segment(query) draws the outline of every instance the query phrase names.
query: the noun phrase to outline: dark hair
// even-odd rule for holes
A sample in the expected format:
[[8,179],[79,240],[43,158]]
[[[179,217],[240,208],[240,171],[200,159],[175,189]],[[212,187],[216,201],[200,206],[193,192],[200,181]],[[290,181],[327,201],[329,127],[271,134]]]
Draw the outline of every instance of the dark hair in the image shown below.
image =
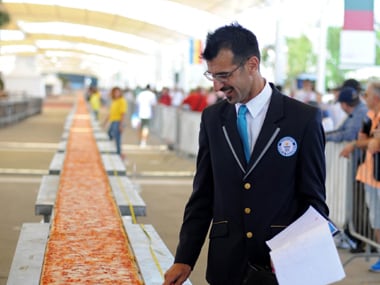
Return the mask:
[[351,87],[356,90],[356,91],[360,93],[362,89],[361,86],[360,82],[354,79],[351,78],[346,80],[343,83],[342,88],[347,87]]
[[121,93],[119,94],[122,95],[122,91],[120,87],[115,86],[115,87],[112,88],[110,94],[111,92],[111,98],[115,98],[115,93],[117,92]]
[[351,107],[355,107],[355,106],[359,105],[360,101],[361,102],[359,98],[359,96],[356,100],[355,98],[352,102],[346,102],[347,105]]
[[202,52],[202,57],[207,61],[214,59],[218,55],[219,51],[223,49],[227,49],[231,50],[234,55],[234,63],[238,64],[252,56],[256,56],[260,60],[261,57],[256,36],[253,33],[236,22],[219,28],[212,33],[208,33],[206,41],[206,46],[203,53]]

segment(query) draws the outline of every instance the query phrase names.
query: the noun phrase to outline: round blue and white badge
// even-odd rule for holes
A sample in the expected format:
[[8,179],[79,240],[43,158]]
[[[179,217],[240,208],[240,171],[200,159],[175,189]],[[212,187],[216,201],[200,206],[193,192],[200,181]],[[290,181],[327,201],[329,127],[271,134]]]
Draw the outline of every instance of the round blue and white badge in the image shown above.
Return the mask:
[[294,138],[287,136],[288,137],[283,137],[278,143],[277,148],[279,153],[283,156],[288,157],[294,155],[297,149],[297,144]]

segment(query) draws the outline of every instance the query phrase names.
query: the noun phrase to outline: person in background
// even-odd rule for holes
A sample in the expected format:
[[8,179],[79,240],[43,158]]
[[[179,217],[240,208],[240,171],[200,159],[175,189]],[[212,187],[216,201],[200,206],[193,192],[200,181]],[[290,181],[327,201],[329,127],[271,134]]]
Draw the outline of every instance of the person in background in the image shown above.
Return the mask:
[[89,96],[90,96],[89,100],[94,116],[97,121],[99,120],[99,113],[101,106],[101,95],[98,90],[95,86],[91,86],[89,89]]
[[204,89],[201,87],[199,87],[194,90],[190,92],[188,96],[183,100],[182,105],[185,109],[189,109],[192,111],[201,112],[208,106],[206,93]]
[[180,106],[181,105],[184,98],[184,93],[182,89],[177,86],[176,85],[171,93],[172,95],[172,105],[176,107]]
[[298,100],[305,103],[314,102],[320,103],[321,101],[321,95],[317,92],[314,89],[314,84],[310,79],[306,79],[302,81],[302,89],[297,91],[294,96],[294,99]]
[[110,139],[115,139],[117,153],[124,159],[124,155],[122,154],[121,145],[122,134],[124,125],[125,118],[128,108],[127,102],[123,96],[121,88],[117,87],[113,87],[110,92],[111,98],[111,104],[109,108],[109,112],[104,121],[103,125],[106,126],[107,123],[110,123],[108,130],[108,134]]
[[337,129],[343,122],[346,119],[347,115],[345,111],[341,108],[341,104],[338,100],[339,94],[342,89],[346,87],[350,87],[356,90],[361,97],[362,93],[362,90],[360,82],[352,78],[345,80],[341,86],[336,87],[331,90],[335,97],[335,102],[334,100],[333,104],[329,104],[328,109],[334,124],[334,129]]
[[324,134],[321,122],[321,112],[316,108],[290,98],[281,93],[260,74],[260,51],[255,34],[236,23],[218,28],[207,36],[206,45],[202,55],[207,64],[206,78],[212,81],[215,90],[224,92],[226,99],[203,110],[200,125],[196,172],[193,183],[193,191],[186,205],[177,248],[174,263],[166,272],[163,285],[182,284],[191,274],[208,233],[209,239],[206,279],[210,285],[219,285],[278,284],[270,259],[269,250],[266,241],[272,238],[297,219],[311,206],[327,218],[329,212],[325,200],[325,171]]
[[146,146],[149,134],[150,121],[153,115],[153,106],[157,104],[157,100],[156,95],[151,89],[150,85],[148,83],[145,90],[141,91],[136,97],[136,104],[138,116],[140,123],[138,127],[139,138],[139,142],[142,147]]
[[326,133],[326,141],[340,142],[347,141],[351,141],[357,139],[358,134],[362,126],[363,122],[367,115],[368,109],[365,103],[361,102],[360,94],[354,88],[350,87],[345,87],[340,91],[337,102],[339,102],[342,109],[347,115],[346,119],[343,122],[338,128],[333,131]]
[[[374,241],[380,244],[380,181],[375,179],[374,172],[376,166],[374,163],[374,156],[373,154],[380,151],[380,141],[379,137],[380,129],[380,81],[374,81],[369,83],[364,95],[369,111],[368,116],[371,120],[371,126],[369,134],[361,132],[357,140],[355,140],[348,144],[341,152],[341,156],[348,157],[356,148],[360,148],[366,150],[365,158],[363,163],[359,165],[356,176],[357,180],[364,184],[365,194],[365,201],[369,210],[369,218],[371,226],[374,231]],[[371,266],[369,270],[375,272],[380,273],[380,259]]]
[[160,96],[159,97],[159,103],[167,106],[171,106],[172,102],[172,100],[169,89],[170,88],[164,87],[161,92]]
[[[378,176],[375,180],[375,184],[370,185],[368,184],[365,186],[366,196],[365,200],[369,209],[369,214],[371,225],[373,229],[374,240],[380,245],[380,181]],[[368,145],[368,151],[367,155],[371,154],[372,159],[378,159],[372,163],[372,167],[377,168],[378,172],[380,168],[379,153],[380,155],[380,130],[379,126],[373,133],[374,137],[369,140]],[[380,273],[380,257],[374,264],[370,266],[369,270],[372,272]],[[378,82],[378,94],[380,97],[380,82]],[[376,170],[373,170],[373,174]],[[379,249],[376,250],[379,251]]]

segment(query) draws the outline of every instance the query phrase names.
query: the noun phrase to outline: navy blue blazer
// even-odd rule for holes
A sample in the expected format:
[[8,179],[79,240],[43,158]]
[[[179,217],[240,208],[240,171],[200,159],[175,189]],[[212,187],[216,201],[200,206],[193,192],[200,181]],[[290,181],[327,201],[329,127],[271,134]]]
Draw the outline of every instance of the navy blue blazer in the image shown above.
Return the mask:
[[175,256],[175,262],[188,264],[193,267],[198,257],[206,236],[209,230],[209,247],[206,278],[210,284],[240,284],[247,262],[266,267],[270,266],[269,249],[265,242],[277,234],[304,213],[311,205],[323,215],[328,217],[328,208],[325,202],[325,139],[321,119],[321,112],[316,108],[297,101],[282,94],[270,84],[273,90],[266,116],[249,162],[245,160],[243,148],[236,125],[237,116],[235,106],[225,101],[206,108],[202,114],[199,137],[199,149],[197,157],[197,167],[193,185],[193,191],[185,208],[184,218],[180,233],[180,239]]

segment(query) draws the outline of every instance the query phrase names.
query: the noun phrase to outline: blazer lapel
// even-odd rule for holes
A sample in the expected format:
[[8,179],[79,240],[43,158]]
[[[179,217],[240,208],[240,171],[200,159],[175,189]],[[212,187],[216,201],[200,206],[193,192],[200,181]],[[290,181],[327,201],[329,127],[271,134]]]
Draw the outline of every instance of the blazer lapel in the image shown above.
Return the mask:
[[277,122],[284,116],[283,111],[283,104],[282,95],[278,93],[273,92],[271,98],[268,110],[265,118],[259,135],[253,150],[253,160],[258,157],[261,152],[264,148],[274,132],[278,126]]
[[247,164],[244,153],[242,142],[241,142],[239,133],[238,133],[236,120],[237,120],[235,105],[230,104],[226,104],[226,106],[222,114],[222,126],[226,140],[230,147],[230,149],[238,163],[240,168],[245,172],[245,167],[246,169]]
[[279,133],[280,129],[277,123],[283,116],[283,95],[279,93],[274,91],[271,97],[269,107],[265,118],[259,135],[253,150],[252,156],[249,165],[249,169],[246,174],[247,177],[256,166],[267,150]]

